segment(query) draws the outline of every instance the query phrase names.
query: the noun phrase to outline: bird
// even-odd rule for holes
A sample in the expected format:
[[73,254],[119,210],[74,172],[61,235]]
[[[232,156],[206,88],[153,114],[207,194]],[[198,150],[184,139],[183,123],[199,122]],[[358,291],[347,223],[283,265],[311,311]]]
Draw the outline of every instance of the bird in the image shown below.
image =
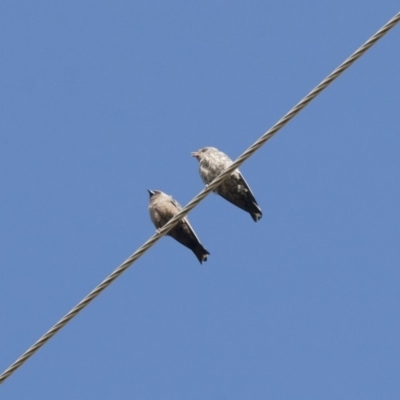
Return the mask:
[[[225,179],[214,191],[222,197],[239,208],[249,213],[253,220],[256,222],[262,218],[262,212],[249,186],[245,180],[239,169],[235,169],[230,176]],[[190,154],[199,161],[199,169],[200,177],[207,186],[222,172],[232,164],[232,160],[224,153],[213,147],[204,147],[197,151]]]
[[[150,197],[149,209],[150,217],[157,230],[163,226],[182,209],[181,205],[169,195],[158,190],[148,190]],[[207,261],[207,257],[210,253],[204,248],[194,231],[186,217],[183,217],[167,234],[188,248],[193,251],[200,263]]]

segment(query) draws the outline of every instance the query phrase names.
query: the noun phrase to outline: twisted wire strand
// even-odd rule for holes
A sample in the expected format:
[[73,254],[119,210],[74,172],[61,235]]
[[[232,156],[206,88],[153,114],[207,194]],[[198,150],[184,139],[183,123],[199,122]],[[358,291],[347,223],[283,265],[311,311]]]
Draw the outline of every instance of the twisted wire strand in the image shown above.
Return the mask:
[[337,78],[381,38],[400,21],[400,11],[392,18],[367,41],[350,56],[318,85],[242,154],[226,169],[185,206],[182,210],[149,239],[93,290],[50,329],[0,375],[0,384],[2,383],[62,328],[105,289],[149,249],[163,236],[169,232],[177,223],[181,218],[185,216],[195,207],[212,191],[237,168],[240,166],[294,117],[330,84]]

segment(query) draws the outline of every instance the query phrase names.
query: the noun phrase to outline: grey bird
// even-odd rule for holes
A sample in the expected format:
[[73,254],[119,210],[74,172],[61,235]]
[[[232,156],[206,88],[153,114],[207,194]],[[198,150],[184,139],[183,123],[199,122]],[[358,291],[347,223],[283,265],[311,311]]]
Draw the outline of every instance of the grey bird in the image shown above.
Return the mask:
[[[250,188],[238,168],[233,173],[220,184],[214,191],[228,201],[236,206],[249,213],[256,223],[262,216],[262,212]],[[217,176],[232,164],[232,160],[224,153],[213,147],[204,147],[196,152],[192,152],[192,156],[197,158],[199,162],[199,170],[201,178],[206,185],[209,185]]]
[[[170,196],[158,190],[148,190],[150,197],[149,211],[151,219],[157,230],[163,226],[182,209],[182,208],[178,202]],[[167,234],[188,248],[193,251],[200,263],[207,260],[207,255],[211,254],[202,245],[186,217],[183,217],[175,227],[170,230]]]

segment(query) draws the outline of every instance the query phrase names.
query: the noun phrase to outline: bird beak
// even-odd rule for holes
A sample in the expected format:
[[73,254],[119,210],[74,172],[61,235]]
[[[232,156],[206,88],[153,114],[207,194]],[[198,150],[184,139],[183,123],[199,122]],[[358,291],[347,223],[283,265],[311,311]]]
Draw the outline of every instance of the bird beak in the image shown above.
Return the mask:
[[150,198],[155,194],[154,191],[150,190],[146,190],[149,192]]
[[192,156],[198,159],[199,159],[199,153],[197,152],[192,152],[191,155]]

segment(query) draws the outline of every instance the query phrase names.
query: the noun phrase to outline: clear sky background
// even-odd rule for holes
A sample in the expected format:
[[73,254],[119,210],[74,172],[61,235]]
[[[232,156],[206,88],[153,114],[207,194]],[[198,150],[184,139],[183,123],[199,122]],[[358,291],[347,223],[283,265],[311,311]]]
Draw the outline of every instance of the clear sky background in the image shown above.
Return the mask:
[[[191,252],[168,237],[161,240],[0,387],[0,398],[9,400],[54,399],[400,399],[400,29],[399,25],[373,48],[241,167],[265,215],[255,224],[248,214],[211,194],[188,217],[211,257],[201,266]],[[1,195],[0,222],[0,367],[2,372],[21,354],[155,232],[148,215],[148,189],[160,189],[185,204],[203,188],[192,152],[204,146],[215,146],[235,159],[251,144],[400,9],[398,1],[240,1],[210,0],[199,2],[175,1],[2,1],[0,5],[0,173]]]

